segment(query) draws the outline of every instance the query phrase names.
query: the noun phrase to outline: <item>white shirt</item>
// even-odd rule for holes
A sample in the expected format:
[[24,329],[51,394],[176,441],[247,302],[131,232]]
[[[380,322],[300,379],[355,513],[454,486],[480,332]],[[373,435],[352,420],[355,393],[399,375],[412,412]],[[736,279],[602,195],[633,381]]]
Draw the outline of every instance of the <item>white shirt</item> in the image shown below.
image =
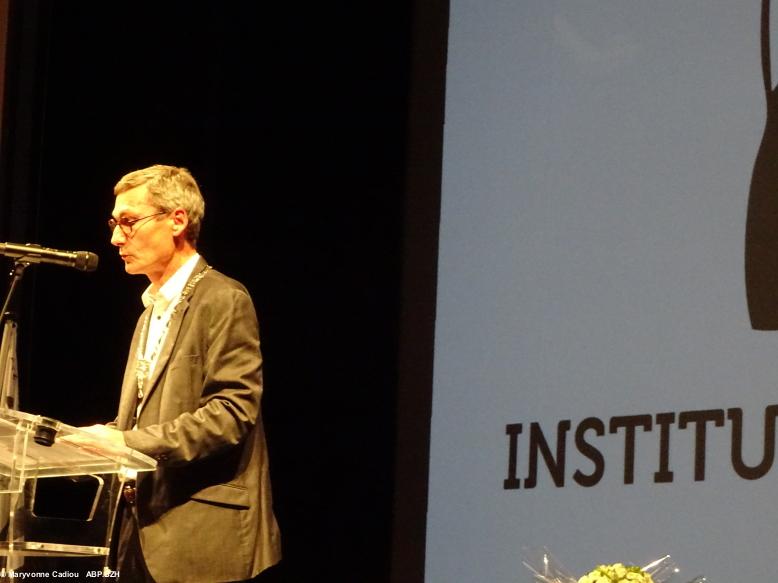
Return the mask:
[[188,259],[160,289],[156,294],[152,293],[150,285],[142,294],[142,300],[144,307],[153,306],[149,322],[146,340],[142,355],[149,365],[147,378],[151,378],[169,327],[170,319],[183,290],[193,271],[200,257],[196,252],[192,257]]
[[[140,348],[138,356],[148,362],[148,369],[146,373],[146,379],[151,378],[168,331],[171,317],[177,303],[200,257],[196,252],[192,257],[187,260],[159,290],[156,294],[151,292],[151,285],[143,292],[141,299],[145,309],[153,304],[152,312],[149,319],[145,345],[141,353]],[[126,478],[135,479],[138,473],[133,470],[128,470]],[[140,397],[136,406],[136,420],[139,415],[142,407]],[[137,421],[132,428],[137,430]]]

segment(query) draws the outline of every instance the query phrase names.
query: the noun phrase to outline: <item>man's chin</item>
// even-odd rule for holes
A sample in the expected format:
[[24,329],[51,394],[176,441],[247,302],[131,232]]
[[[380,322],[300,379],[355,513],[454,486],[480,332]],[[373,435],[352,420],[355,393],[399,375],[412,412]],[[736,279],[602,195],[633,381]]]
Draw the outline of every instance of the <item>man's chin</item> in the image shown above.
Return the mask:
[[133,275],[142,274],[141,267],[131,260],[125,260],[124,265],[126,273]]

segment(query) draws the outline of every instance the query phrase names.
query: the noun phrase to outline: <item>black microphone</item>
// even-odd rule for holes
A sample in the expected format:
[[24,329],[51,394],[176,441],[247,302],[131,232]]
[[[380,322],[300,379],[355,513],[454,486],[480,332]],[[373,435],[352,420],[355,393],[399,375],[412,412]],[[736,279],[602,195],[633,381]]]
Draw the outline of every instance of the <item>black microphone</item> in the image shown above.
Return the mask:
[[90,272],[96,270],[99,258],[96,254],[85,251],[65,251],[42,247],[36,244],[0,243],[0,255],[6,256],[30,263],[47,263],[75,268],[77,270]]

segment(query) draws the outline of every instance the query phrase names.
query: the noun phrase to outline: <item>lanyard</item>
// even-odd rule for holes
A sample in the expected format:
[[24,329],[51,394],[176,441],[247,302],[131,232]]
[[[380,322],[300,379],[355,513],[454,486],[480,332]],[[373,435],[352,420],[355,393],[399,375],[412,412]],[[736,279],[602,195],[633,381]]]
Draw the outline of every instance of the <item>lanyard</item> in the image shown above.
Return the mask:
[[166,309],[162,316],[166,316],[163,330],[159,334],[154,346],[150,353],[147,349],[146,344],[148,340],[150,320],[153,312],[153,307],[145,317],[136,351],[136,364],[137,396],[139,404],[143,400],[145,386],[150,376],[151,365],[156,363],[161,348],[167,335],[170,325],[182,303],[186,300],[200,280],[213,268],[209,265],[192,277],[180,294]]

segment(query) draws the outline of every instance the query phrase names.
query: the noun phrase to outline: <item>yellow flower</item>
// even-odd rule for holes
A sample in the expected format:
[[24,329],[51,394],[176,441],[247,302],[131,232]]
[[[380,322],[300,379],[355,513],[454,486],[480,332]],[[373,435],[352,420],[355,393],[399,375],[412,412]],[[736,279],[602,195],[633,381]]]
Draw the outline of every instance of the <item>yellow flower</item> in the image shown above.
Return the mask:
[[577,583],[654,583],[650,575],[636,566],[626,566],[621,563],[617,563],[610,565],[600,565],[588,574],[580,578]]

